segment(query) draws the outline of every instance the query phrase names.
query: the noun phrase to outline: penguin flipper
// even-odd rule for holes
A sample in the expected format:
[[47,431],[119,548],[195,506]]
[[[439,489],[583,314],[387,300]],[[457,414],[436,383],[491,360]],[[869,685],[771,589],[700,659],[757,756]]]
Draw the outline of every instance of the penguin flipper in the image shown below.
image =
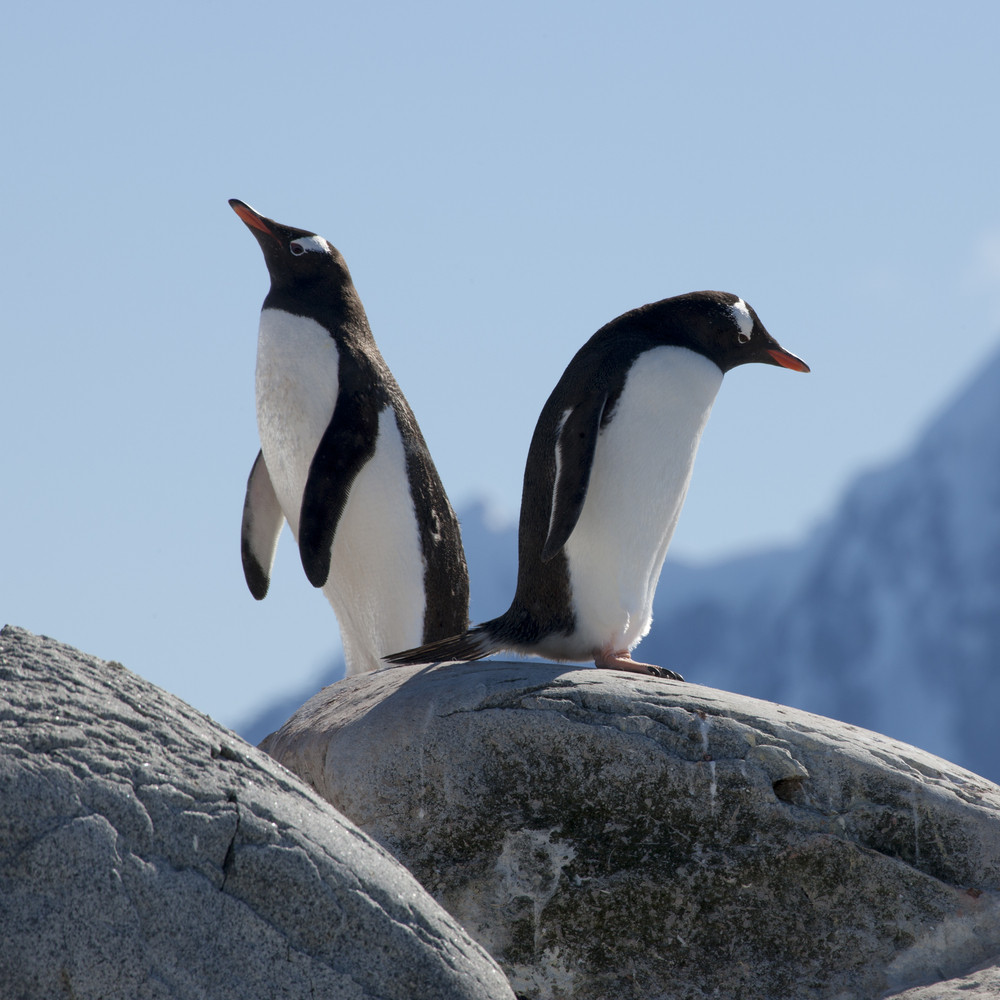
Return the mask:
[[555,446],[555,473],[551,502],[548,532],[541,552],[541,560],[548,563],[563,547],[575,528],[585,501],[602,417],[608,397],[607,393],[587,399],[564,412],[557,431]]
[[394,666],[477,660],[498,652],[503,648],[502,644],[495,642],[483,626],[477,626],[461,634],[432,642],[418,647],[383,656],[385,662]]
[[303,493],[299,529],[299,550],[304,570],[311,584],[316,587],[324,586],[329,576],[332,544],[352,486],[358,474],[375,451],[379,420],[379,410],[371,394],[360,387],[353,390],[342,381],[332,419],[322,437],[312,460]]
[[274,490],[262,453],[258,452],[248,478],[242,519],[241,542],[241,553],[244,575],[250,591],[255,599],[261,600],[266,596],[269,586],[269,579],[279,537],[284,521],[284,516]]

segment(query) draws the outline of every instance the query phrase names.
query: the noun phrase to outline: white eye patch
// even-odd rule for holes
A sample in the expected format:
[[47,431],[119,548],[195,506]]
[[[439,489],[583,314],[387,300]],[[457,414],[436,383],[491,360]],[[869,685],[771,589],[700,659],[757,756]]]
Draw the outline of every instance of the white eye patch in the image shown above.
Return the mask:
[[740,297],[731,306],[731,312],[738,328],[738,339],[740,343],[745,343],[749,341],[751,337],[754,323],[746,304]]
[[319,236],[307,236],[292,241],[289,245],[291,252],[295,255],[299,255],[304,252],[313,252],[330,253],[330,245],[325,239]]

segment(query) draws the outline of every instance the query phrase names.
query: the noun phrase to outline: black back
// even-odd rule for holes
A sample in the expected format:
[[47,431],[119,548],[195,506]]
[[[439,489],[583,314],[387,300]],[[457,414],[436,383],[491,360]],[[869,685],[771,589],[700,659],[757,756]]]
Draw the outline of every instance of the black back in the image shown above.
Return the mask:
[[[757,362],[806,368],[768,334],[753,310],[744,304],[753,324],[748,338],[732,308],[743,300],[727,292],[703,291],[672,297],[628,311],[599,329],[573,357],[543,408],[531,441],[524,475],[519,526],[519,563],[516,595],[508,612],[491,623],[518,633],[511,641],[531,643],[537,635],[574,630],[567,560],[563,548],[577,522],[586,498],[593,458],[601,429],[610,421],[632,365],[642,353],[659,346],[682,346],[704,355],[724,373],[741,364]],[[560,444],[559,480],[556,476],[556,441]]]

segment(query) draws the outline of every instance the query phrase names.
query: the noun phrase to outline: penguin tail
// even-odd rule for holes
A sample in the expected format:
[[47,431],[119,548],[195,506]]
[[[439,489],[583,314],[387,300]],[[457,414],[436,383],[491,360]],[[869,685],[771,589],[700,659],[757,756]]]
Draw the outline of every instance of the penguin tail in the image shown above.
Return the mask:
[[464,633],[428,643],[424,645],[383,656],[383,661],[394,666],[427,664],[460,661],[471,661],[480,659],[500,651],[504,646],[495,640],[486,625],[480,625],[468,630]]

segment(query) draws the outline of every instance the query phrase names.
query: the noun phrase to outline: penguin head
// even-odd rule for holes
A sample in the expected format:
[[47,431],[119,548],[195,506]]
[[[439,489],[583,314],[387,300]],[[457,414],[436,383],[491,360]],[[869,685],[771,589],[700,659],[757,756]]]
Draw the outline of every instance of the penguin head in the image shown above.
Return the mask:
[[272,290],[277,291],[314,284],[332,282],[338,285],[351,284],[351,278],[344,258],[336,248],[322,237],[309,231],[288,226],[262,216],[248,205],[237,199],[230,199],[229,203],[257,240],[262,250],[272,283]]
[[664,307],[663,320],[671,342],[679,343],[704,355],[717,364],[724,373],[742,364],[753,363],[771,364],[802,372],[810,371],[809,367],[799,358],[782,348],[764,327],[756,313],[742,298],[731,293],[714,291],[701,291],[668,299],[656,305]]

